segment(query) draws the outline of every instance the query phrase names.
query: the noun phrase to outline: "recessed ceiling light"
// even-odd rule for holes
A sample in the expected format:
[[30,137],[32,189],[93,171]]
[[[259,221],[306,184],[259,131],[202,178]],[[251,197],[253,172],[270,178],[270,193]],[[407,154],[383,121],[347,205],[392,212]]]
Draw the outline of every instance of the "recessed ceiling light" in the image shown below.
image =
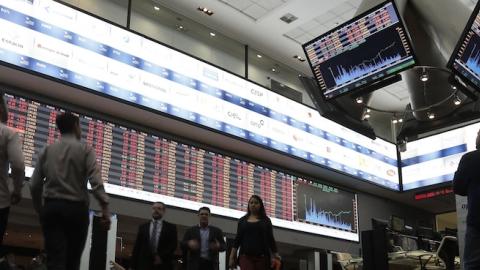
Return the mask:
[[357,97],[355,100],[357,104],[362,104],[363,102],[363,97]]
[[258,54],[257,53],[257,58],[262,58],[262,55]]
[[210,32],[210,36],[215,37],[217,35],[213,32]]
[[157,11],[161,10],[160,9],[158,6],[154,6],[154,9]]
[[435,118],[435,114],[431,112],[427,112],[427,115],[429,119],[434,119]]
[[454,105],[459,106],[462,102],[460,99],[456,94],[454,97]]
[[276,69],[274,68],[271,69],[272,72],[276,72]]

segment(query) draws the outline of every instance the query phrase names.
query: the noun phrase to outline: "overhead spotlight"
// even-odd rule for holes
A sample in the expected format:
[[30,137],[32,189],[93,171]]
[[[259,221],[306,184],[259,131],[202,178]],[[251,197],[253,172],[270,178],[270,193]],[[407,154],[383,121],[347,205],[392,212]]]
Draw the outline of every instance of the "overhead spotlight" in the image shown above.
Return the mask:
[[277,70],[274,68],[271,69],[272,72],[276,72]]
[[392,118],[391,122],[394,124],[397,124],[398,123],[398,119],[396,118]]
[[363,102],[363,97],[357,97],[355,100],[357,104],[362,104]]
[[420,75],[420,80],[423,82],[425,82],[429,80],[429,77],[426,71],[425,72],[425,68],[424,68],[421,77]]
[[214,14],[215,13],[211,10],[205,7],[202,7],[200,6],[196,9],[210,16]]
[[454,105],[459,106],[462,102],[460,99],[457,95],[454,95],[454,100],[453,98]]
[[451,88],[454,90],[458,89],[457,88],[455,85],[451,85]]
[[367,120],[369,119],[371,115],[370,114],[370,109],[366,108],[365,108],[362,115],[362,120],[366,121]]
[[398,118],[398,123],[402,123],[403,122],[403,118]]
[[429,119],[434,119],[435,118],[435,114],[431,112],[427,112],[427,115]]
[[261,54],[257,54],[257,58],[262,58],[262,55]]
[[216,33],[212,32],[210,32],[210,36],[213,37],[217,36],[216,35]]
[[176,30],[179,31],[186,31],[186,28],[182,25],[177,25]]
[[158,6],[154,6],[154,9],[157,11],[161,10],[160,9]]

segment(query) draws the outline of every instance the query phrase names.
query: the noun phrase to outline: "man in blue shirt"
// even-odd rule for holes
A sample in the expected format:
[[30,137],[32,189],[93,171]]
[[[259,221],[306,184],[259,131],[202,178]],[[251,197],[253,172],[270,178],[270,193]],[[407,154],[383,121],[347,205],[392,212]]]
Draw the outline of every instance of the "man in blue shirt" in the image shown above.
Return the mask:
[[467,196],[468,205],[467,224],[467,228],[465,237],[464,260],[464,269],[467,270],[480,269],[480,167],[480,130],[477,134],[476,143],[477,150],[464,154],[461,159],[454,177],[453,186],[454,184],[454,192],[461,196]]
[[210,210],[208,207],[201,207],[198,212],[199,224],[192,227],[187,230],[181,243],[181,246],[185,260],[186,265],[185,269],[190,270],[219,270],[219,252],[225,251],[226,245],[223,236],[222,230],[209,224]]

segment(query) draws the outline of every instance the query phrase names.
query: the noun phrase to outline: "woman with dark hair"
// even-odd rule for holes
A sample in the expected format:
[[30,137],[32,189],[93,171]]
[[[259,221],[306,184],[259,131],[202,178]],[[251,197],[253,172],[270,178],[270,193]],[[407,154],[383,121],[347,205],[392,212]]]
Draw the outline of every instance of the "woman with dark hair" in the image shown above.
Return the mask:
[[[260,197],[256,195],[252,195],[249,200],[248,205],[247,214],[242,217],[238,222],[237,232],[233,247],[230,254],[229,261],[229,268],[235,268],[238,263],[242,270],[265,270],[270,268],[274,263],[280,257],[277,252],[277,248],[273,234],[273,227],[269,218],[267,217],[263,202]],[[239,254],[238,261],[237,263],[237,250],[240,249]]]

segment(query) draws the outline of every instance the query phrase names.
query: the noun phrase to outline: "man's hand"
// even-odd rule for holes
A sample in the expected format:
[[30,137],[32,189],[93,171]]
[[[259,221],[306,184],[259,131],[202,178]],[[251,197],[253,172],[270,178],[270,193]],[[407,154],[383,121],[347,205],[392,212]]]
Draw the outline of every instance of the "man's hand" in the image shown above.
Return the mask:
[[113,261],[110,261],[110,266],[111,264],[110,269],[113,270],[126,270],[126,269],[117,263]]
[[11,196],[11,205],[15,205],[19,203],[21,201],[21,197],[22,198],[20,193],[13,193]]
[[187,246],[188,246],[190,250],[195,251],[199,249],[200,247],[200,246],[197,240],[192,239],[187,242]]
[[110,230],[111,220],[111,216],[108,205],[104,205],[103,207],[102,205],[102,215],[100,223],[101,221],[102,226],[106,231]]
[[161,265],[163,263],[162,259],[159,255],[155,255],[153,263],[155,265]]
[[209,247],[210,250],[216,252],[220,249],[220,242],[219,244],[218,240],[214,239],[216,240],[214,242],[210,242]]

